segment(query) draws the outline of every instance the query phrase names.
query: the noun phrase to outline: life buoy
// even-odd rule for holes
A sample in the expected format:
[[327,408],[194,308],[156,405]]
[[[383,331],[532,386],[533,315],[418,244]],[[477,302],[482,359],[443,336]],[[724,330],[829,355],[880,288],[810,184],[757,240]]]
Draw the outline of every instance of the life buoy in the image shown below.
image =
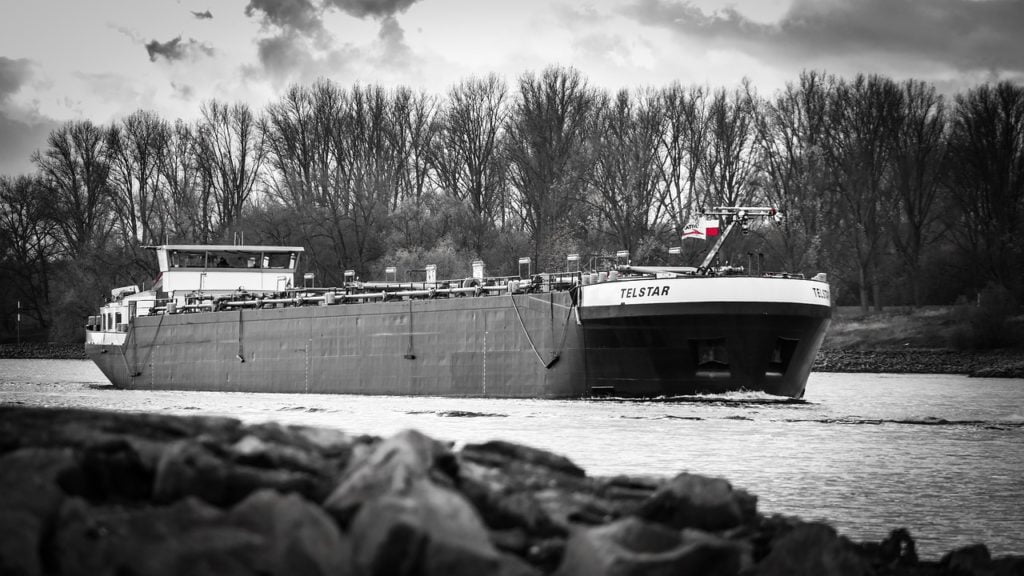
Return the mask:
[[473,277],[463,279],[462,284],[462,288],[473,288],[481,286],[481,282],[480,279]]

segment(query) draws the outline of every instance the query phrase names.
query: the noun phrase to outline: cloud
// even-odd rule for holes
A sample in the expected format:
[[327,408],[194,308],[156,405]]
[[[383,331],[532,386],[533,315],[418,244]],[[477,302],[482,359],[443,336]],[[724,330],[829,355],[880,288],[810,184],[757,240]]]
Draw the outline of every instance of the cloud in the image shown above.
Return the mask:
[[14,98],[33,78],[35,65],[32,61],[25,59],[13,59],[0,56],[0,175],[14,175],[28,173],[32,171],[31,153],[43,145],[50,131],[58,125],[55,121],[39,116],[36,112],[16,103]]
[[396,19],[392,16],[387,16],[382,21],[378,36],[381,43],[382,53],[382,59],[384,63],[400,67],[404,67],[411,63],[412,53],[409,47],[405,42],[405,35],[403,30]]
[[191,11],[194,17],[201,20],[206,19],[212,19],[213,17],[212,13],[208,10],[202,12]]
[[170,84],[176,96],[183,100],[192,100],[195,95],[195,90],[191,85],[178,83],[173,81]]
[[245,14],[250,17],[257,13],[261,14],[265,25],[278,27],[284,30],[299,32],[306,35],[321,34],[323,30],[322,16],[329,9],[336,9],[351,16],[362,19],[367,17],[384,19],[405,11],[418,0],[250,0],[245,9]]
[[181,36],[163,43],[153,40],[145,45],[150,61],[155,62],[159,56],[169,61],[181,60],[188,57],[195,58],[201,53],[211,57],[214,52],[213,48],[206,44],[191,39],[183,43]]
[[350,15],[359,18],[371,17],[385,19],[405,11],[418,0],[325,0],[325,5],[333,6]]
[[692,4],[665,0],[640,0],[622,12],[646,25],[667,29],[679,37],[709,48],[741,50],[764,61],[821,65],[852,63],[902,68],[913,75],[923,63],[931,67],[962,71],[993,70],[1004,76],[1012,76],[1024,71],[1024,37],[1019,30],[1019,23],[1024,21],[1024,2],[1014,0],[797,0],[776,23],[754,22],[732,8],[706,13]]
[[32,63],[26,59],[10,59],[0,55],[0,102],[2,102],[15,93],[29,80],[32,74]]
[[30,118],[25,118],[23,114],[0,109],[0,175],[7,175],[12,176],[31,173],[35,170],[30,158],[33,152],[45,147],[46,141],[51,131],[59,127],[60,123],[51,119],[38,117]]
[[251,0],[245,9],[245,14],[250,17],[260,12],[265,27],[276,27],[287,33],[297,33],[308,36],[321,36],[324,32],[322,20],[323,8],[315,5],[308,0]]
[[142,45],[145,41],[143,37],[138,34],[135,30],[129,27],[111,23],[107,25],[110,29],[114,30],[128,38],[134,42]]
[[261,39],[257,42],[258,58],[266,73],[280,83],[287,81],[295,75],[301,75],[301,71],[310,65],[312,58],[302,41],[294,32],[279,35]]
[[[278,85],[298,81],[309,81],[324,76],[336,76],[340,73],[368,67],[379,73],[385,73],[384,68],[409,70],[414,57],[405,39],[405,32],[394,16],[407,9],[418,0],[250,0],[245,9],[246,17],[259,17],[267,35],[256,40],[259,61],[263,73]],[[324,17],[328,11],[339,11],[358,20],[371,19],[381,21],[375,46],[364,46],[347,43],[339,45],[334,35],[325,28]],[[246,72],[251,76],[259,74],[259,70],[251,69]]]
[[351,72],[354,64],[370,62],[370,56],[363,50],[348,44],[326,51],[313,51],[309,49],[307,41],[293,33],[259,39],[257,43],[260,68],[244,68],[244,74],[251,79],[267,78],[278,87],[294,82],[309,83],[325,76],[335,77],[344,76]]

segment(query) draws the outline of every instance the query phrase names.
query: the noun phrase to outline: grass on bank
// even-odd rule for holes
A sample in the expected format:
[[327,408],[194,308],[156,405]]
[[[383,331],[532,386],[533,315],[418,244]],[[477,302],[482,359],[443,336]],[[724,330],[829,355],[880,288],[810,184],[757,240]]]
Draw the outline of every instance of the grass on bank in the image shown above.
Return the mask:
[[834,307],[832,322],[823,345],[825,349],[848,350],[878,350],[908,348],[948,349],[959,350],[988,350],[1003,349],[1024,350],[1024,315],[1016,315],[1013,309],[1000,305],[966,305],[930,306],[916,308],[894,307],[878,312],[863,313],[859,307]]

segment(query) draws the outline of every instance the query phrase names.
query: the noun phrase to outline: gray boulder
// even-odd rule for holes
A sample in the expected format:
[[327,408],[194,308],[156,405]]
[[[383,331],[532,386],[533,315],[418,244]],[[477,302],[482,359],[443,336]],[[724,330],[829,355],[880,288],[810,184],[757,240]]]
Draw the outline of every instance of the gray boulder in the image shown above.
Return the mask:
[[750,554],[748,546],[698,531],[683,531],[675,530],[634,517],[628,517],[602,526],[575,529],[569,539],[561,564],[556,573],[560,576],[665,576],[681,574],[699,574],[709,576],[735,575],[750,565]]
[[636,509],[635,515],[646,520],[660,523],[676,529],[693,528],[708,531],[720,531],[736,528],[757,518],[756,497],[740,489],[734,489],[727,480],[685,473],[676,476]]
[[874,573],[869,560],[862,556],[855,545],[845,538],[838,535],[832,527],[819,523],[800,523],[772,543],[770,553],[758,563],[754,574],[758,576],[860,576]]
[[447,446],[414,431],[405,431],[385,440],[364,456],[354,458],[344,479],[323,505],[346,529],[352,540],[354,573],[370,575],[433,575],[530,574],[532,568],[499,552],[490,539],[486,528],[477,511],[456,488],[459,482],[457,461]]
[[225,522],[223,512],[194,498],[187,498],[167,507],[127,509],[106,507],[95,507],[78,498],[70,498],[62,507],[50,555],[56,563],[54,572],[68,576],[114,576],[128,574],[155,576],[173,576],[181,574],[196,576],[240,576],[264,573],[262,567],[254,563],[268,543],[263,536]]
[[188,496],[198,497],[215,506],[231,506],[241,501],[257,490],[267,488],[285,492],[297,492],[313,499],[320,494],[318,478],[308,472],[283,468],[254,466],[234,461],[229,452],[222,447],[204,444],[194,441],[186,440],[173,442],[165,448],[156,469],[153,496],[158,503],[169,503]]
[[39,555],[44,536],[66,497],[58,484],[59,476],[76,466],[74,453],[68,449],[46,449],[24,448],[0,457],[0,574],[11,576],[34,576],[47,572]]
[[239,527],[261,536],[266,544],[253,558],[253,565],[258,566],[268,574],[284,576],[295,574],[314,576],[325,576],[351,573],[351,544],[348,539],[344,538],[333,521],[323,510],[296,494],[281,494],[272,490],[263,489],[255,492],[232,509],[225,519],[228,524]]

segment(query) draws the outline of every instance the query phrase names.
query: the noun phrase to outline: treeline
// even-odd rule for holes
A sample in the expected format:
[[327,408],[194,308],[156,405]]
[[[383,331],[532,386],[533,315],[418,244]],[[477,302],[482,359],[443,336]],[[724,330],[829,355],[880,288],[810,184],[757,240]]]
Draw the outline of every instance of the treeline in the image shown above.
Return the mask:
[[[950,303],[993,287],[1018,299],[1024,295],[1024,253],[1021,236],[1024,189],[1024,88],[1007,82],[981,85],[947,100],[927,83],[867,75],[846,79],[810,70],[772,96],[761,96],[748,82],[732,89],[680,85],[610,93],[594,87],[574,68],[554,67],[520,76],[512,85],[495,75],[461,81],[441,96],[371,85],[344,87],[327,80],[294,86],[261,111],[242,103],[206,102],[196,122],[171,121],[141,110],[109,125],[72,121],[51,133],[45,148],[33,154],[34,174],[0,178],[0,310],[4,340],[13,338],[19,302],[25,336],[70,341],[81,339],[81,322],[115,285],[150,283],[157,272],[149,245],[168,243],[261,243],[305,246],[304,272],[314,272],[319,285],[339,284],[347,268],[365,278],[381,277],[385,265],[406,271],[437,263],[440,276],[465,277],[473,259],[484,259],[490,274],[513,273],[518,256],[532,256],[537,270],[562,270],[566,253],[589,255],[629,250],[635,262],[671,262],[667,248],[679,245],[680,232],[703,209],[720,205],[772,205],[785,215],[781,222],[729,240],[721,259],[742,265],[804,273],[828,272],[838,303],[868,306]],[[688,240],[682,258],[692,264],[708,246]]]

